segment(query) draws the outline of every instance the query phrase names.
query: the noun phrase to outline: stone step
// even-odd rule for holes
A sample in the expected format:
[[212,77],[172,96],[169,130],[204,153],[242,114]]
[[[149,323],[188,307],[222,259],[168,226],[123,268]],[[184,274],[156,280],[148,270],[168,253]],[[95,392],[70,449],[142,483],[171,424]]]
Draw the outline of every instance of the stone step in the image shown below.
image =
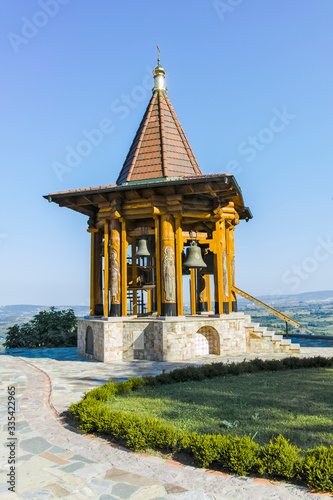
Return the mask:
[[281,341],[281,345],[291,345],[291,340],[289,339],[282,339]]
[[283,336],[282,335],[278,335],[274,334],[274,336],[272,338],[273,341],[281,341],[283,340]]
[[295,350],[301,351],[300,350],[301,347],[300,344],[296,343],[292,343],[290,347],[292,348],[290,349],[294,351]]
[[262,334],[264,335],[262,336],[267,337],[272,337],[276,334],[274,333],[276,332],[268,330]]

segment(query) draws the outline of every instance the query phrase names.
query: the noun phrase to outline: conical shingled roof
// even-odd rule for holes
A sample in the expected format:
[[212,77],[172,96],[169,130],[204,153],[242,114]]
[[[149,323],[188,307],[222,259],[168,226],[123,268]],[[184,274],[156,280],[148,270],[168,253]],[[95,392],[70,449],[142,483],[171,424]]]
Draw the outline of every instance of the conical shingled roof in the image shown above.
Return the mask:
[[153,95],[150,101],[120,173],[117,181],[118,185],[131,182],[138,182],[153,179],[187,177],[201,175],[202,173],[176,114],[166,93],[166,89],[155,87]]

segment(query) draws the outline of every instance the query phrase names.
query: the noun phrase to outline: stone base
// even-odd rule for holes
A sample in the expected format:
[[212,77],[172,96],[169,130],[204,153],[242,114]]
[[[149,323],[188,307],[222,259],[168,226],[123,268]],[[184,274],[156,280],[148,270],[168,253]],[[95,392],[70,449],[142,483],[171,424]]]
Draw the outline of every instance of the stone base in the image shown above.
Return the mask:
[[[243,313],[232,313],[227,315],[215,316],[204,316],[145,318],[129,318],[125,317],[83,320],[78,320],[78,355],[105,362],[121,360],[181,361],[210,354],[223,355],[250,352],[264,353],[269,352],[297,352],[298,345],[282,342],[280,337],[267,330],[251,323],[251,318]],[[93,354],[86,354],[86,340],[88,325],[93,330]]]

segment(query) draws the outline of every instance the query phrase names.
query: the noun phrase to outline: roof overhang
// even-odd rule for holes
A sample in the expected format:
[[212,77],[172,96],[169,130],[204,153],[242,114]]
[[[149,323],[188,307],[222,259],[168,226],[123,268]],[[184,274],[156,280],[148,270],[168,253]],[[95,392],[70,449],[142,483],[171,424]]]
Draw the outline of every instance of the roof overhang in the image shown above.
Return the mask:
[[175,179],[150,180],[145,182],[132,183],[123,185],[114,185],[94,187],[90,188],[51,193],[43,197],[49,201],[76,211],[88,216],[93,216],[97,214],[100,206],[115,200],[127,200],[136,196],[145,198],[153,194],[165,196],[176,194],[181,194],[187,196],[202,196],[210,198],[216,198],[226,202],[234,202],[235,208],[239,215],[240,219],[248,220],[252,218],[252,214],[249,208],[244,206],[244,203],[241,190],[234,176],[225,173],[190,177],[186,177]]

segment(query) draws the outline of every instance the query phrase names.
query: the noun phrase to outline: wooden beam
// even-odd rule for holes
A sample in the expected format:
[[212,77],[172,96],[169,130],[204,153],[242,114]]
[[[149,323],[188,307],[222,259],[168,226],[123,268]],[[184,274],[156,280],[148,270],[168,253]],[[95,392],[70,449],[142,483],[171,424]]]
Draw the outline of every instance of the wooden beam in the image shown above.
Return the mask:
[[107,317],[109,316],[109,221],[105,221],[104,224],[104,316]]

